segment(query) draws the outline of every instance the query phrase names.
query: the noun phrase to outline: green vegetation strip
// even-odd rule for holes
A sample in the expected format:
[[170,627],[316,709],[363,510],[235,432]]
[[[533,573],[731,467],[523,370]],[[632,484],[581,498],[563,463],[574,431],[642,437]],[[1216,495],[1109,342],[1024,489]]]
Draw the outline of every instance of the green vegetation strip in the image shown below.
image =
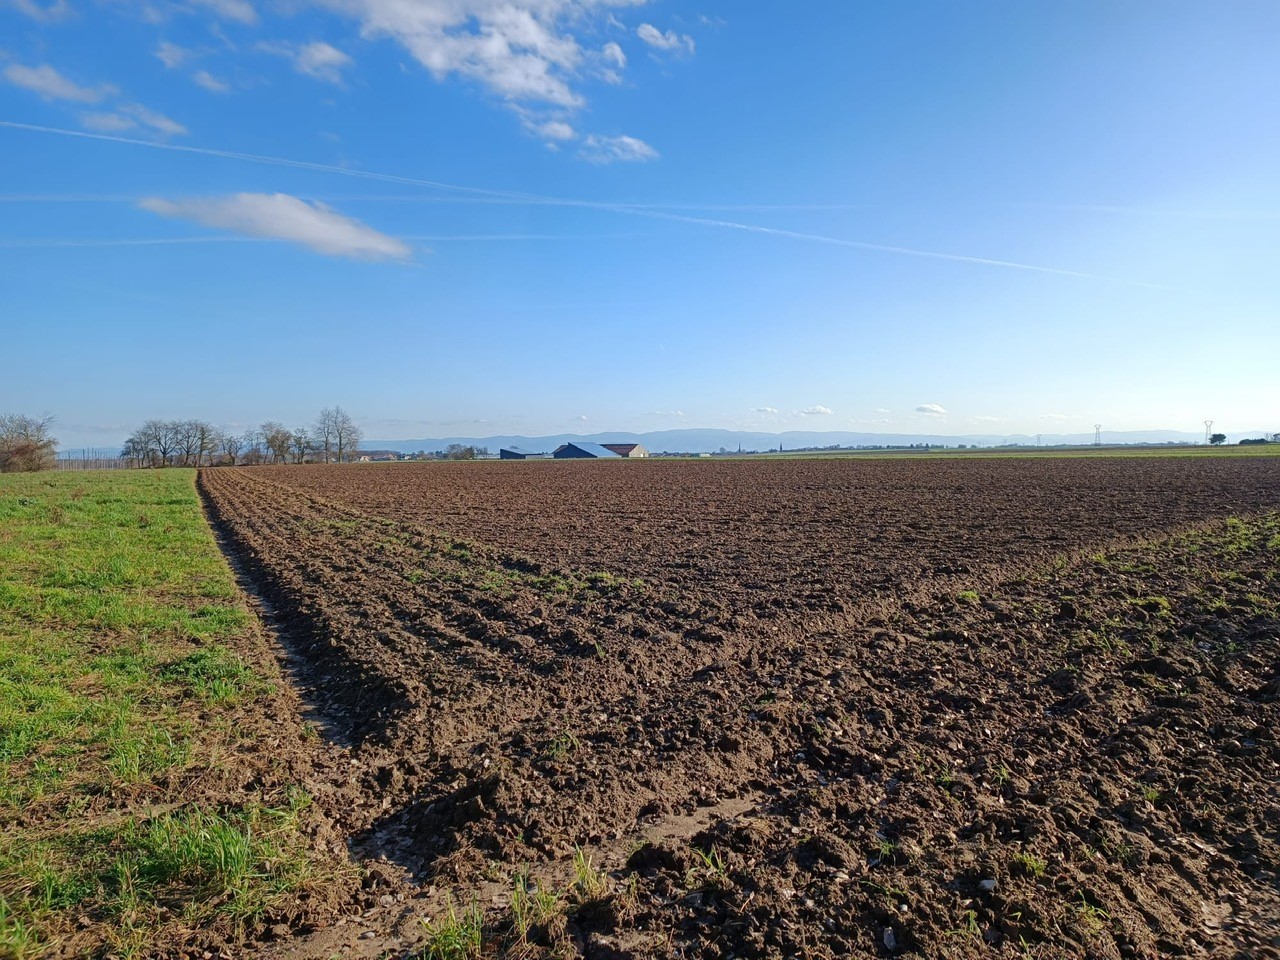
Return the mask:
[[204,789],[205,803],[190,801],[190,783],[211,768],[227,762],[240,736],[235,719],[247,708],[274,695],[272,685],[235,652],[256,635],[229,571],[204,521],[191,470],[0,475],[0,956],[20,958],[57,953],[148,954],[181,931],[235,930],[308,881],[299,823],[309,801],[303,792],[290,789],[270,804],[219,803],[216,794]]

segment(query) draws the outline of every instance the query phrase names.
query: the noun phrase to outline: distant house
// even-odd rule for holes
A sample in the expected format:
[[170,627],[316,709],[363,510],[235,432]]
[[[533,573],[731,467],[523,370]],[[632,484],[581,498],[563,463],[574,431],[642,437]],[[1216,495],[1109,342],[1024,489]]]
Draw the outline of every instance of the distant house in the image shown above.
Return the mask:
[[649,455],[649,451],[639,443],[607,443],[602,445],[607,449],[612,451],[622,458],[647,458]]
[[542,459],[547,457],[546,452],[532,452],[516,446],[500,448],[500,459],[507,460]]
[[619,458],[619,454],[598,443],[582,441],[563,444],[554,451],[552,455],[555,459],[612,459]]

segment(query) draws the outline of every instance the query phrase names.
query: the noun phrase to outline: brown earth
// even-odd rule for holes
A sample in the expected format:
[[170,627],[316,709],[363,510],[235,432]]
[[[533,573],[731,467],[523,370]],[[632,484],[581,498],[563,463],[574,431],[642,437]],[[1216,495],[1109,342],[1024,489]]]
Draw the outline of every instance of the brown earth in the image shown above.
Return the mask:
[[[1280,459],[1233,460],[880,461],[414,466],[201,471],[200,488],[236,555],[284,623],[302,689],[347,757],[345,776],[319,769],[307,784],[367,870],[340,947],[404,950],[426,934],[412,918],[476,900],[484,915],[486,951],[514,956],[679,957],[1142,957],[1196,955],[1280,957],[1278,686],[1280,682],[1280,519],[1210,520],[1280,507]],[[513,923],[512,892],[522,875],[560,898],[521,934]],[[333,933],[289,948],[302,957],[337,949]],[[577,849],[607,872],[596,880],[572,867]]]
[[802,460],[525,461],[387,465],[350,473],[321,466],[267,468],[264,476],[379,516],[402,520],[536,558],[552,566],[637,578],[676,592],[697,594],[699,605],[726,614],[796,612],[811,628],[815,615],[862,612],[866,602],[931,594],[940,589],[975,587],[1047,557],[1143,539],[1188,523],[1275,507],[1280,500],[1280,457]]

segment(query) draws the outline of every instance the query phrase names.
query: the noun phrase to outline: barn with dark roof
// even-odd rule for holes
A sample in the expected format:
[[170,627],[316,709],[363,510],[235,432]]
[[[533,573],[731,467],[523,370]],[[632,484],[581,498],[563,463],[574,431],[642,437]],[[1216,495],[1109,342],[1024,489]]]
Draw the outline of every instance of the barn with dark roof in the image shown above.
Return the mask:
[[598,443],[583,441],[578,441],[561,445],[553,453],[553,457],[557,459],[614,459],[621,458],[619,454]]

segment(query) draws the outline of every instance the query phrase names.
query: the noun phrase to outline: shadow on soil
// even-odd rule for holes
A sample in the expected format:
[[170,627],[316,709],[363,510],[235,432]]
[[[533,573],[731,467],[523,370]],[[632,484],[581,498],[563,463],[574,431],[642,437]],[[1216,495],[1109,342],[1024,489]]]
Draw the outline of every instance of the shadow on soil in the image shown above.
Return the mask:
[[275,581],[265,567],[243,549],[213,501],[200,491],[207,520],[242,592],[246,595],[263,625],[278,640],[279,662],[303,701],[305,718],[326,740],[352,750],[368,743],[388,743],[393,727],[408,707],[408,696],[400,684],[352,658],[341,645],[331,642],[322,616],[303,611],[286,586]]

